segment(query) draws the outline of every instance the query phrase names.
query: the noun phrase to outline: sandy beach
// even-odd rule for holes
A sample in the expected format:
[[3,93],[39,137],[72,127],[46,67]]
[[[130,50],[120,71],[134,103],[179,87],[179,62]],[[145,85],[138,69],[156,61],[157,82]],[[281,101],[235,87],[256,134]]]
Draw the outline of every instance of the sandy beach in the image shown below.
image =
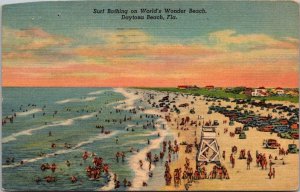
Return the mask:
[[[144,90],[133,90],[137,91],[141,99],[145,102],[149,99],[149,94],[154,95],[152,102],[158,103],[162,97],[169,95],[170,99],[174,98],[174,105],[178,105],[184,103],[189,103],[188,107],[180,108],[180,114],[173,112],[161,112],[159,108],[152,108],[151,112],[162,115],[161,117],[170,116],[171,121],[166,123],[174,136],[178,143],[185,142],[193,144],[196,138],[199,144],[201,133],[201,126],[178,126],[178,121],[187,116],[192,120],[200,122],[212,121],[216,120],[220,123],[217,127],[217,142],[219,146],[220,154],[225,151],[225,159],[221,158],[221,164],[227,168],[230,179],[202,179],[193,181],[189,186],[188,190],[279,190],[297,190],[298,186],[299,171],[299,163],[298,154],[290,154],[283,156],[278,154],[278,149],[267,149],[263,147],[263,139],[276,139],[285,150],[289,144],[294,143],[299,147],[298,140],[283,139],[274,134],[267,132],[261,132],[256,130],[256,128],[251,128],[246,133],[247,139],[239,139],[237,135],[230,137],[229,133],[234,131],[235,127],[243,127],[243,125],[235,121],[234,126],[228,126],[229,119],[220,113],[212,112],[212,114],[207,114],[209,106],[218,102],[209,101],[205,101],[203,96],[197,96],[197,97],[178,94],[177,96],[173,93],[159,92]],[[171,175],[175,169],[180,168],[184,169],[185,159],[190,159],[191,165],[194,171],[196,167],[196,161],[197,151],[194,146],[191,153],[185,153],[185,145],[180,145],[179,155],[178,159],[173,157],[170,167]],[[272,168],[275,168],[276,172],[275,178],[269,179],[268,175],[269,171],[269,163],[267,169],[262,169],[256,165],[255,158],[256,151],[266,155],[266,157],[272,156]],[[241,149],[250,150],[252,156],[254,160],[250,165],[250,170],[246,169],[247,165],[245,159],[238,159],[239,155]],[[254,107],[252,109],[257,114],[264,116],[270,114],[274,117],[279,117],[287,115],[274,113],[265,109]],[[159,190],[187,190],[184,184],[188,181],[183,180],[181,185],[175,187],[172,179],[171,185],[163,187]],[[234,168],[231,167],[230,160],[231,148],[237,145],[237,152],[234,156],[236,162]],[[232,109],[237,106],[241,107],[243,106],[229,101],[222,101],[219,106],[231,106]],[[214,164],[208,164],[206,167],[208,171],[211,171]],[[194,108],[196,114],[191,114],[189,110]],[[224,128],[228,128],[228,132],[224,134]],[[181,130],[181,128],[187,128],[190,130]],[[281,103],[287,105],[287,101]],[[277,156],[277,161],[273,158]],[[222,121],[228,121],[225,123]]]

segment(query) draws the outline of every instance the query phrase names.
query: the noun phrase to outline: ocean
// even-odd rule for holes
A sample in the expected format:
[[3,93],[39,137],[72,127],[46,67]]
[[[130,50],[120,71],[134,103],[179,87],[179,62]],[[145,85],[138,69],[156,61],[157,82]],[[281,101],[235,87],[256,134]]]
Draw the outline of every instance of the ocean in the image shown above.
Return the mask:
[[[140,190],[142,181],[148,182],[148,186],[141,190],[150,190],[159,189],[163,184],[163,163],[159,161],[153,170],[154,177],[149,178],[147,170],[139,170],[136,163],[137,159],[145,160],[145,152],[159,153],[163,140],[173,138],[167,131],[161,129],[164,122],[157,114],[145,119],[146,113],[140,110],[135,114],[130,112],[129,108],[123,110],[120,106],[127,98],[121,93],[112,88],[2,88],[3,101],[2,106],[2,120],[15,114],[17,114],[12,123],[8,121],[2,126],[2,185],[5,190],[40,190],[44,191],[63,190],[97,191],[101,190],[127,190],[122,183],[124,178],[133,183],[132,189]],[[86,174],[86,166],[93,165],[91,156],[84,162],[82,155],[85,151],[96,154],[104,159],[104,163],[109,163],[110,174],[117,174],[122,187],[114,189],[114,184],[104,172],[99,180],[90,180]],[[40,167],[43,163],[56,164],[57,168],[53,174],[50,170],[41,171]],[[116,161],[115,154],[119,151],[124,151],[126,156],[125,161]],[[138,107],[145,107],[142,102],[137,99],[131,99],[131,108]],[[45,182],[43,178],[47,176],[55,176],[58,180],[52,183]],[[153,119],[156,124],[155,128],[151,127],[142,127]],[[105,131],[109,131],[109,134],[103,134],[97,126],[103,126]],[[74,183],[70,181],[71,176],[77,176],[78,182]],[[34,180],[38,177],[43,180],[38,183]],[[67,160],[72,164],[68,168],[66,164]],[[5,162],[9,159],[14,158],[14,162]],[[131,147],[139,152],[130,152]],[[65,148],[65,144],[70,145],[70,148]],[[160,138],[157,134],[160,129]],[[117,114],[116,109],[121,109]],[[20,165],[21,160],[25,163]],[[118,144],[115,143],[118,137]],[[52,148],[53,143],[56,147]]]

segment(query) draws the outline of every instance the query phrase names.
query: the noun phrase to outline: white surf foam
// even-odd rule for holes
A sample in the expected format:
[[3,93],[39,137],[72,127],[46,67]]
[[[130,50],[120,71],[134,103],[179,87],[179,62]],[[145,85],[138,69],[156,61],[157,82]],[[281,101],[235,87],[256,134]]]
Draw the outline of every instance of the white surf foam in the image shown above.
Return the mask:
[[58,104],[63,104],[73,102],[83,102],[92,101],[96,99],[98,97],[87,97],[82,99],[76,98],[72,98],[58,101],[54,102]]
[[99,95],[105,92],[104,90],[98,90],[100,91],[96,91],[88,93],[88,95]]
[[43,110],[39,108],[34,108],[36,109],[32,109],[25,112],[17,112],[16,115],[19,116],[27,116],[35,113],[40,112]]
[[117,101],[109,103],[106,105],[108,106],[121,103],[124,103],[124,100],[120,100],[122,101]]
[[[95,141],[104,139],[109,138],[117,134],[118,132],[119,131],[115,131],[110,134],[100,134],[94,137],[89,138],[87,141],[84,141],[79,143],[73,147],[69,149],[62,149],[52,153],[44,155],[44,156],[32,158],[30,159],[23,159],[23,162],[26,163],[30,163],[34,162],[47,158],[52,157],[57,155],[69,153],[77,150],[81,147],[87,144],[93,143]],[[13,164],[11,165],[2,165],[2,168],[16,167],[21,165],[19,164]]]
[[99,191],[108,191],[113,190],[115,186],[114,183],[113,179],[114,173],[113,172],[109,172],[110,180],[107,185],[106,185],[99,189]]
[[125,97],[127,98],[122,102],[122,103],[117,106],[113,107],[116,109],[125,109],[129,110],[135,108],[134,103],[137,100],[141,98],[141,96],[139,95],[137,95],[133,93],[135,91],[131,90],[130,90],[122,88],[115,88],[114,91],[120,93]]
[[87,119],[93,117],[93,116],[98,113],[95,112],[90,114],[77,117],[61,121],[57,121],[52,123],[52,124],[45,125],[35,128],[33,128],[18,132],[19,133],[14,133],[2,139],[2,143],[5,143],[16,140],[17,138],[17,137],[25,135],[32,135],[32,132],[40,130],[48,127],[59,126],[68,126],[73,124],[74,122],[74,120],[78,120]]
[[84,141],[79,143],[75,146],[74,145],[73,149],[76,149],[84,145],[92,143],[97,140],[101,140],[107,138],[109,138],[117,134],[120,131],[115,131],[109,134],[104,134],[100,133],[100,134],[87,140],[88,141]]

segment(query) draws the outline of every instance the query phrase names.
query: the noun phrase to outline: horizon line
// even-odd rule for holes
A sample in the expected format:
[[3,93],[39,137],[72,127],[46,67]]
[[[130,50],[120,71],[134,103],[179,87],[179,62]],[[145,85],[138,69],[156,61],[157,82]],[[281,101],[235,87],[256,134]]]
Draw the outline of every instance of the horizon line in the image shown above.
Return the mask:
[[[141,86],[0,86],[3,88],[178,88],[178,86]],[[299,87],[285,87],[279,86],[273,87],[257,86],[259,87],[241,86],[230,86],[226,87],[222,86],[213,86],[216,88],[235,88],[239,87],[252,88],[257,88],[261,87],[268,88],[275,88],[279,87],[285,89],[299,89]],[[205,86],[201,87],[196,86],[199,88],[205,88]],[[211,86],[210,84],[209,86]]]

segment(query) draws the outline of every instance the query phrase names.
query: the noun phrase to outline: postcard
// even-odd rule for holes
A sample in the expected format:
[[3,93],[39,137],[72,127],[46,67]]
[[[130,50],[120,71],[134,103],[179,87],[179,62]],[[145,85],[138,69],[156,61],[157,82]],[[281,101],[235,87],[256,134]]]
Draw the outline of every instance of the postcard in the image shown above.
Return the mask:
[[2,190],[7,191],[225,191],[290,191],[299,190],[299,4],[291,1],[149,1],[45,1],[5,3],[2,7],[2,125],[1,129],[2,159]]

